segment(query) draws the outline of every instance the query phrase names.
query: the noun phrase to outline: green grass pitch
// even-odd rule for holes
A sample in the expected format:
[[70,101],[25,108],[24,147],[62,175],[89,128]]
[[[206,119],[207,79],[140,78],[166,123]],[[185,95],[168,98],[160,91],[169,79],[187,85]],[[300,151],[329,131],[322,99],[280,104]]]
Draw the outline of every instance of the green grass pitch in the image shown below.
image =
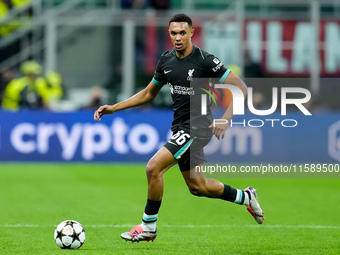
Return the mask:
[[[259,201],[265,212],[265,220],[263,225],[258,225],[244,207],[216,199],[194,197],[188,191],[177,167],[173,167],[164,175],[165,187],[164,197],[158,220],[158,238],[153,242],[128,243],[120,238],[120,233],[129,230],[133,225],[140,224],[146,200],[146,180],[143,164],[128,165],[108,164],[27,164],[1,163],[0,168],[0,254],[163,254],[340,254],[340,179],[220,179],[236,188],[244,188],[250,185],[258,189]],[[86,231],[86,241],[79,250],[63,250],[57,247],[53,239],[53,232],[58,223],[67,219],[73,219],[82,223]]]

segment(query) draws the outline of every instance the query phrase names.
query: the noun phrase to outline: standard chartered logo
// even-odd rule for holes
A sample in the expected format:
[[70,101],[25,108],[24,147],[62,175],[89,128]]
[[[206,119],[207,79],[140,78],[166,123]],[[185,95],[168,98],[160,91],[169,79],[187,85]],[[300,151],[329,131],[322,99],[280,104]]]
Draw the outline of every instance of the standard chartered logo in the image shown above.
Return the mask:
[[170,83],[169,82],[169,86],[171,94],[174,94],[187,95],[191,96],[195,94],[194,89],[193,87],[187,87],[178,85],[174,85]]

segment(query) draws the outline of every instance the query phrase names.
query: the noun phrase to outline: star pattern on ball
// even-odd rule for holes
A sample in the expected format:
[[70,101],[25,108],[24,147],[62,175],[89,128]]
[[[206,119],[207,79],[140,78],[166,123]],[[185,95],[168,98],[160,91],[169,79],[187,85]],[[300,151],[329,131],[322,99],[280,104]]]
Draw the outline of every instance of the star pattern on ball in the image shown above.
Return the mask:
[[73,224],[75,223],[71,220],[67,221],[67,223],[65,225],[65,226],[70,225],[73,229]]
[[72,243],[77,240],[80,242],[81,242],[80,238],[79,237],[82,232],[76,233],[76,231],[73,231],[73,234],[69,236],[73,238]]
[[65,236],[62,232],[62,230],[58,231],[57,229],[57,234],[56,239],[59,238],[61,240],[63,236]]

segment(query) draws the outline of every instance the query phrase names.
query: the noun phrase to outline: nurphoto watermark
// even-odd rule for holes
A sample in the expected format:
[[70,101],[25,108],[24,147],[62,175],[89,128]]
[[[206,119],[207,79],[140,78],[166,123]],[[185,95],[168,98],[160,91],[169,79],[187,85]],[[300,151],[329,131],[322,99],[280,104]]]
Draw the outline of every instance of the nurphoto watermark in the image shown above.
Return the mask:
[[[233,101],[232,99],[233,115],[245,115],[245,111],[244,107],[245,97],[241,89],[234,85],[224,84],[214,84],[213,87],[205,84],[212,92],[212,93],[205,89],[203,89],[206,93],[201,95],[201,115],[208,115],[208,95],[215,103],[214,94],[219,100],[222,106],[222,102],[218,94],[215,89],[227,89],[231,92]],[[296,87],[281,87],[280,90],[281,98],[280,102],[281,116],[287,116],[287,106],[293,105],[305,115],[310,116],[312,115],[308,109],[303,105],[311,100],[311,93],[308,89]],[[283,127],[296,127],[298,124],[297,120],[293,119],[282,119],[267,118],[265,119],[256,119],[244,120],[240,122],[233,122],[233,120],[219,119],[214,119],[213,124],[214,128],[218,124],[227,124],[229,121],[230,127],[237,125],[252,127],[261,127],[268,123],[272,128],[279,124]],[[253,87],[247,87],[248,94],[246,99],[249,112],[258,116],[267,116],[272,114],[278,110],[278,87],[272,87],[272,106],[268,109],[256,109],[253,102]],[[290,98],[288,94],[293,94],[303,96],[300,98]]]
[[194,170],[195,173],[204,173],[208,177],[210,176],[216,178],[340,178],[340,164],[321,163],[281,164],[266,163],[258,164],[221,164],[215,163],[204,165],[196,166]]

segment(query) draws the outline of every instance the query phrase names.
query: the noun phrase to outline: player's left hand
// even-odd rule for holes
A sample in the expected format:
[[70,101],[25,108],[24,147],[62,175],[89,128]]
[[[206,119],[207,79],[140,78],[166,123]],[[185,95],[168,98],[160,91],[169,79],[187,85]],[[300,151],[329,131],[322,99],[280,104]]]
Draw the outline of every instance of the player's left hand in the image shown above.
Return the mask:
[[219,124],[215,123],[215,127],[213,122],[209,127],[209,128],[213,128],[212,133],[213,131],[213,136],[214,134],[219,141],[221,135],[221,139],[223,139],[225,135],[225,133],[227,129],[229,126],[229,122],[225,123],[221,123]]
[[94,116],[94,120],[96,121],[100,121],[103,115],[108,114],[112,114],[114,113],[113,106],[111,105],[104,105],[100,107],[95,111]]

